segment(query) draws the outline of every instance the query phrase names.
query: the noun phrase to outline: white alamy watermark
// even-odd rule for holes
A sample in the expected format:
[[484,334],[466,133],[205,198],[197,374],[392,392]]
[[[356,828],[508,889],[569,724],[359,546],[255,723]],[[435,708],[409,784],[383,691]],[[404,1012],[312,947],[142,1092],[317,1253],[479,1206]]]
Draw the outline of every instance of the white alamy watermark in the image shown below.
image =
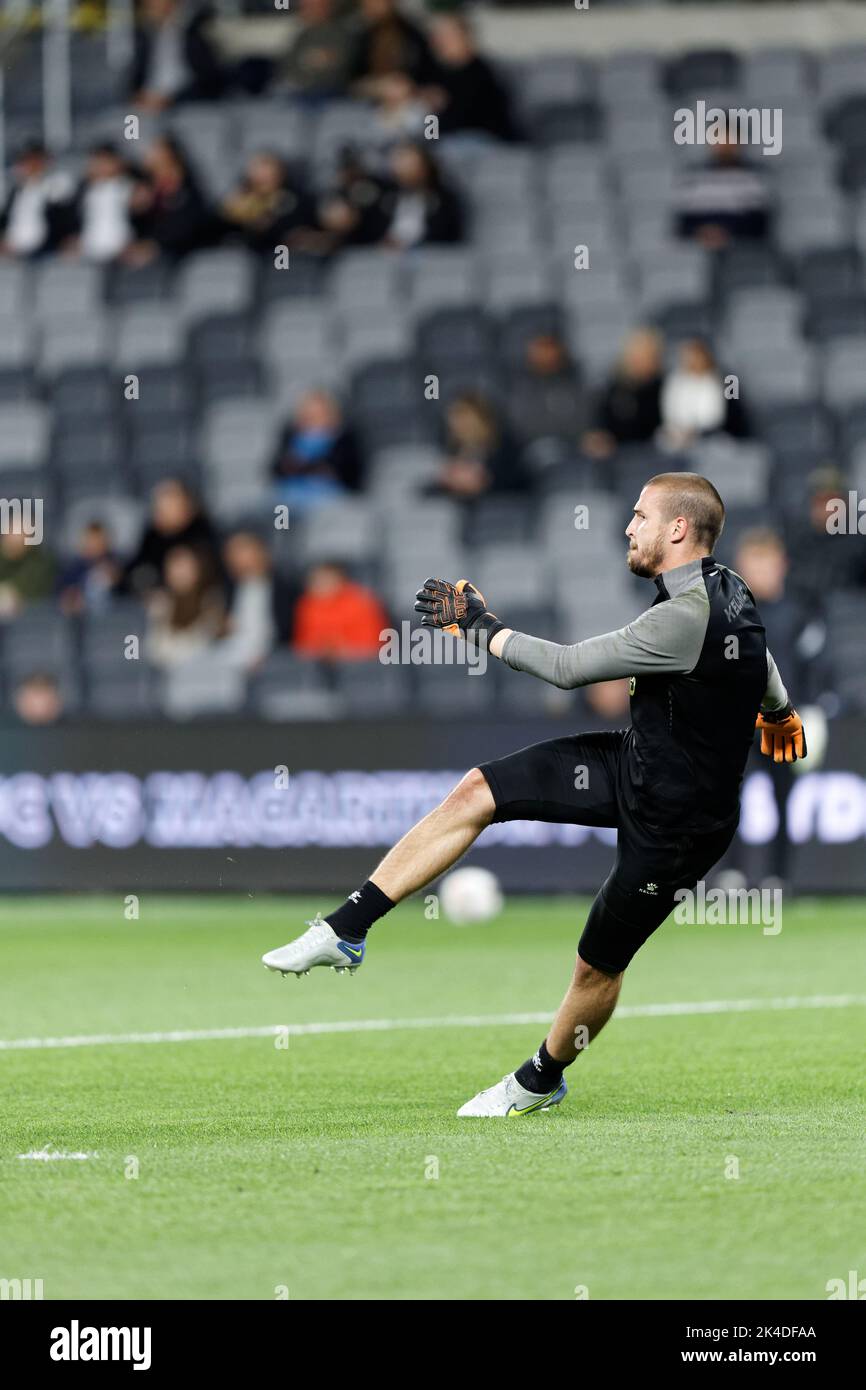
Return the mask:
[[82,1327],[77,1319],[73,1319],[69,1327],[57,1326],[51,1332],[50,1358],[55,1361],[114,1361],[131,1362],[134,1370],[148,1370],[151,1364],[151,1327],[99,1327],[86,1325]]
[[486,634],[475,639],[446,638],[436,630],[426,627],[414,627],[410,621],[404,619],[398,632],[396,628],[383,629],[379,635],[380,640],[379,659],[383,664],[423,666],[432,665],[466,666],[471,674],[482,674],[486,671],[488,658]]
[[825,1287],[828,1297],[828,1301],[839,1300],[854,1300],[861,1301],[866,1300],[866,1278],[860,1278],[858,1270],[849,1270],[847,1280],[842,1278],[833,1278],[827,1281]]
[[682,107],[674,111],[674,143],[680,145],[718,145],[730,143],[760,146],[765,157],[781,154],[783,114],[782,108],[732,108],[708,107],[705,100],[697,100],[694,109]]
[[0,1278],[0,1301],[41,1301],[44,1297],[44,1282],[42,1278]]
[[841,534],[866,536],[866,496],[862,497],[853,489],[848,491],[847,498],[838,497],[830,498],[826,504],[826,530],[828,534],[835,535]]
[[0,534],[23,534],[26,545],[40,545],[43,538],[43,499],[39,498],[12,499],[0,498]]
[[721,888],[707,889],[705,881],[699,881],[693,889],[678,889],[674,894],[675,908],[672,915],[678,924],[693,925],[762,925],[764,935],[778,935],[782,929],[782,890],[778,888]]

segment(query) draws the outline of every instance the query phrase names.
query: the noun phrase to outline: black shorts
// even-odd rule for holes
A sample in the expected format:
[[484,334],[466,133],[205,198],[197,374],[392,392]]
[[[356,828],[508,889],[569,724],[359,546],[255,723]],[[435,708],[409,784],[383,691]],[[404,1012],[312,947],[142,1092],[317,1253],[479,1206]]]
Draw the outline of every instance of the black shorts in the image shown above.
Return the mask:
[[578,953],[586,963],[610,974],[623,972],[639,948],[674,909],[676,890],[693,887],[725,853],[736,829],[736,819],[711,832],[701,834],[641,824],[623,796],[620,763],[626,734],[622,731],[569,736],[540,743],[480,766],[497,804],[493,821],[536,820],[617,828],[618,833],[615,865],[598,893],[579,942]]

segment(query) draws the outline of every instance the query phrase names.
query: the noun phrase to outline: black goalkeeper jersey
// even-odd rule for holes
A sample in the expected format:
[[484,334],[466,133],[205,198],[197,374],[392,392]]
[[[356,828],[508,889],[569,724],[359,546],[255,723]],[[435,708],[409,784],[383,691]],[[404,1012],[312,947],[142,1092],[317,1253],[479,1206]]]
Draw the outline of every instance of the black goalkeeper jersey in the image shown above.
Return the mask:
[[637,817],[647,825],[707,832],[736,819],[744,770],[760,709],[777,710],[787,703],[787,694],[766,645],[765,631],[752,594],[741,577],[709,556],[697,559],[655,577],[657,593],[653,606],[627,627],[565,647],[517,632],[508,636],[501,656],[505,663],[567,688],[620,677],[630,677],[632,723],[620,767],[620,794]]

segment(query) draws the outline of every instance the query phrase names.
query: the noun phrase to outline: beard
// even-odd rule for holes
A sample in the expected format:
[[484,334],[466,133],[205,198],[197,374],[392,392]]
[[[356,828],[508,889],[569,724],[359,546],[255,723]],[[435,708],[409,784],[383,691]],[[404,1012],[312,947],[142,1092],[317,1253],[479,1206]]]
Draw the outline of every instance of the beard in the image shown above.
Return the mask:
[[653,578],[659,572],[663,558],[663,547],[661,538],[657,538],[655,542],[650,545],[646,545],[640,553],[630,547],[627,554],[627,563],[631,572],[640,577]]

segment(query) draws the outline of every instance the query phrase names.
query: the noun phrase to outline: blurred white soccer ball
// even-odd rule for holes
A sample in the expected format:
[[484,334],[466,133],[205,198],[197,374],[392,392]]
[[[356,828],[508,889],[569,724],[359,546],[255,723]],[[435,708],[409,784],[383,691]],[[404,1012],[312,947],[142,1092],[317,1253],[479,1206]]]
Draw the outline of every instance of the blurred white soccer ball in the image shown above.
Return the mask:
[[443,910],[450,921],[459,925],[490,920],[501,912],[504,902],[503,894],[496,876],[488,870],[480,867],[463,867],[445,877],[440,886],[439,895]]

